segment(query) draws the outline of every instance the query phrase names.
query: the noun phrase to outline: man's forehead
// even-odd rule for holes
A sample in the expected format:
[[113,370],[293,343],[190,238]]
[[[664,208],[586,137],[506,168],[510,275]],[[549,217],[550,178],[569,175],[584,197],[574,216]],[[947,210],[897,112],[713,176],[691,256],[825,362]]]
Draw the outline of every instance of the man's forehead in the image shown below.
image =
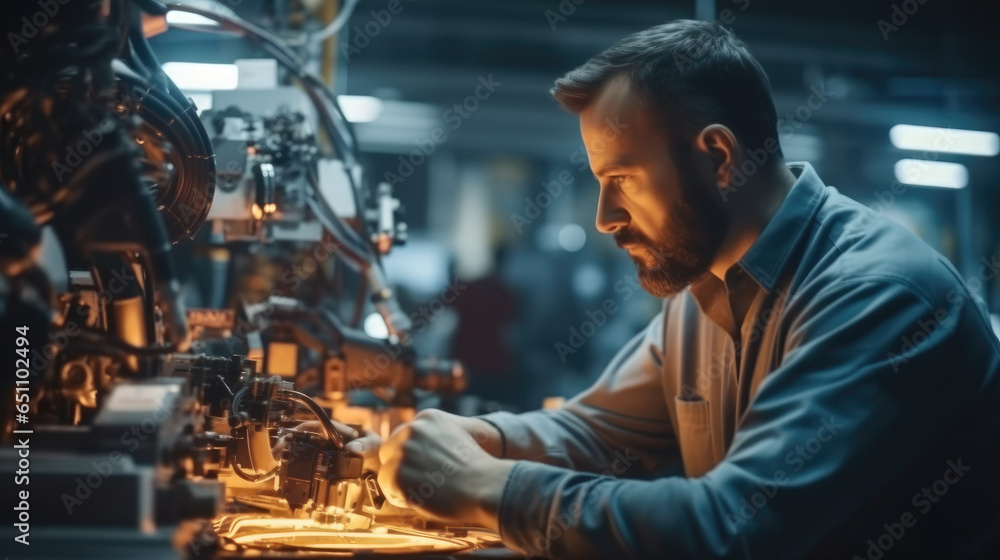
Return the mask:
[[626,121],[636,121],[636,115],[642,112],[645,104],[627,76],[621,75],[611,79],[600,88],[589,105],[580,113],[581,125],[584,129],[595,128],[599,129],[607,126],[609,120]]
[[602,154],[609,157],[615,152],[639,149],[658,149],[666,140],[659,118],[654,118],[653,109],[643,96],[631,83],[627,76],[621,75],[610,80],[600,89],[591,102],[580,114],[581,133],[589,155],[593,158]]

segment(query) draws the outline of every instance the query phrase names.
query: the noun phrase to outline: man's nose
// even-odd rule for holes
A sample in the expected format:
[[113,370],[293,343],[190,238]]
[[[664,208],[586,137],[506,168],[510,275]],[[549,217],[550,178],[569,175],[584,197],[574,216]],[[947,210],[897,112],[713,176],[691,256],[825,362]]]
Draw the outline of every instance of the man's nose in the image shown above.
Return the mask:
[[599,198],[595,224],[598,231],[605,234],[613,234],[628,225],[629,221],[629,215],[616,201],[614,196],[609,194],[606,191],[601,193]]

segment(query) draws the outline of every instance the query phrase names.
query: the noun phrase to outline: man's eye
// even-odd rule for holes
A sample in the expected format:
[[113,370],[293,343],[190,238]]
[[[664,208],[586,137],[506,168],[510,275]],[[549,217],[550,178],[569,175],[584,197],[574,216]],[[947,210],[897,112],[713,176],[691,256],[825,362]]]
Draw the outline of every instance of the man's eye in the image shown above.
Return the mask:
[[610,179],[614,185],[620,188],[624,186],[628,182],[629,176],[624,176],[618,175],[620,176],[614,176]]

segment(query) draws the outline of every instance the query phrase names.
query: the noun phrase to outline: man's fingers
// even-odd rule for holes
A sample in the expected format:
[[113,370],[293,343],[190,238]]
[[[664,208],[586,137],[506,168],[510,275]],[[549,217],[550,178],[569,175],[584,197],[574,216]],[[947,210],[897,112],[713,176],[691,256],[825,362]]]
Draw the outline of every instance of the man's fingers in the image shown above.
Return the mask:
[[377,453],[381,444],[381,438],[374,432],[368,429],[365,434],[346,443],[344,449],[350,452],[365,455]]
[[331,420],[333,425],[341,435],[344,439],[351,440],[358,438],[360,434],[357,430],[351,427],[346,424],[339,422],[335,420]]
[[397,468],[381,468],[377,475],[377,480],[382,491],[388,501],[394,506],[403,508],[408,507],[406,500],[399,490],[397,479]]
[[[347,440],[351,440],[359,437],[359,431],[341,422],[335,420],[331,420],[333,426],[342,437]],[[300,431],[305,431],[323,433],[324,431],[322,423],[318,420],[309,420],[296,425],[293,429]]]
[[362,456],[363,463],[363,470],[366,472],[378,472],[380,468],[379,452],[381,447],[381,439],[378,434],[371,430],[367,430],[363,435],[346,443],[344,447],[345,451]]

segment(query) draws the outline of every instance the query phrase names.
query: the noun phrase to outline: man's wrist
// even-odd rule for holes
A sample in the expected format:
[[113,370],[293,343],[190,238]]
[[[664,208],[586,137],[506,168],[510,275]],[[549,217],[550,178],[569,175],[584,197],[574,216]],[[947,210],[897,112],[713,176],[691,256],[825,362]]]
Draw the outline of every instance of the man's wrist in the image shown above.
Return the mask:
[[505,452],[504,437],[501,431],[491,422],[479,417],[471,417],[465,427],[466,430],[486,452],[495,457],[500,458],[504,458]]
[[479,484],[476,499],[479,511],[479,524],[488,529],[499,532],[499,517],[502,500],[507,479],[517,461],[507,459],[492,459],[485,468],[486,472],[479,473],[482,477],[482,484]]

